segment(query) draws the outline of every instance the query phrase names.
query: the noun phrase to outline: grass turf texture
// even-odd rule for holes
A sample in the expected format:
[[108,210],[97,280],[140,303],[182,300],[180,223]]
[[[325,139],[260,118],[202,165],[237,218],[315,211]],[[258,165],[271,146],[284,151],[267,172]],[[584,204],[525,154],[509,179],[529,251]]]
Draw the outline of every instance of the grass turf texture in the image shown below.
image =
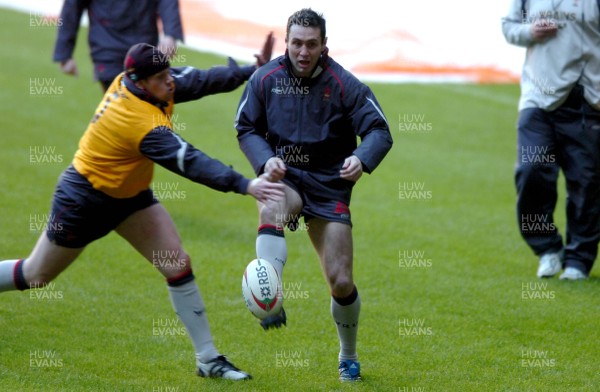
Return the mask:
[[[256,210],[252,198],[216,192],[157,168],[155,182],[171,199],[162,201],[175,221],[194,266],[218,348],[237,365],[254,375],[254,380],[241,384],[195,377],[192,346],[172,310],[164,282],[158,273],[115,233],[89,246],[78,260],[44,291],[0,293],[0,391],[189,391],[193,390],[288,391],[471,391],[596,390],[600,384],[598,361],[599,282],[597,268],[588,281],[572,283],[535,279],[536,260],[519,237],[515,221],[513,175],[517,86],[429,85],[371,85],[388,117],[396,144],[375,174],[361,178],[352,201],[355,245],[355,277],[363,302],[358,346],[364,381],[357,385],[340,384],[337,378],[337,337],[329,312],[329,296],[306,232],[288,233],[289,259],[283,280],[289,296],[285,303],[289,326],[266,334],[243,305],[240,285],[243,268],[253,258],[256,223]],[[93,82],[84,31],[80,36],[76,57],[82,75],[77,79],[60,74],[51,59],[55,28],[42,25],[30,16],[0,9],[3,69],[0,74],[3,114],[0,118],[3,131],[0,184],[0,259],[25,257],[36,241],[57,177],[70,160],[102,94]],[[234,92],[178,106],[175,120],[184,138],[250,177],[251,169],[238,148],[232,124],[241,89]],[[224,58],[180,50],[179,63],[201,67],[225,63]],[[425,191],[420,199],[400,199],[399,188],[415,185]],[[31,85],[38,83],[61,87],[52,94],[32,94]],[[429,131],[404,132],[413,120]],[[563,201],[556,216],[559,227],[564,228]],[[31,163],[32,157],[56,162]]]

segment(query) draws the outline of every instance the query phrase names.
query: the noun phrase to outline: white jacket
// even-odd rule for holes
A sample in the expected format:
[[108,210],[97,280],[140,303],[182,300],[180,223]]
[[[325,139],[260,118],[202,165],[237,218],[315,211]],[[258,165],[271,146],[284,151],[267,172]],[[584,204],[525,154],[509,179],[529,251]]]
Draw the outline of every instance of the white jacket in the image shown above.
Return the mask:
[[[513,0],[508,15],[502,19],[502,29],[507,42],[527,48],[521,79],[521,97],[519,103],[519,110],[535,107],[553,111],[563,103],[574,85],[580,83],[584,88],[584,95],[588,103],[600,110],[600,12],[597,0],[529,0],[525,2],[526,15],[521,14],[522,0]],[[555,36],[540,43],[533,40],[531,29],[532,23],[543,18],[559,26],[559,30]]]

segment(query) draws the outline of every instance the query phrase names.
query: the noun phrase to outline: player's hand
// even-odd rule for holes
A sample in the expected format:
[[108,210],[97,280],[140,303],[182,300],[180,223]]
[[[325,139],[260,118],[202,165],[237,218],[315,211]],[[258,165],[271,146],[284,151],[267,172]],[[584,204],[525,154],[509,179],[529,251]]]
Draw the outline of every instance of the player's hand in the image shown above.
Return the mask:
[[344,163],[340,172],[340,177],[353,182],[357,182],[362,175],[363,172],[362,167],[362,163],[357,156],[353,155],[345,159]]
[[275,182],[279,181],[285,177],[286,170],[286,166],[284,162],[281,158],[277,157],[272,157],[265,163],[264,170],[265,177],[268,181]]
[[70,59],[62,61],[60,64],[60,70],[64,73],[69,75],[78,76],[79,74],[77,66],[75,61],[72,57]]
[[250,181],[247,189],[247,193],[253,196],[257,200],[265,204],[268,201],[277,201],[282,199],[285,195],[284,190],[284,186],[282,183],[278,183],[269,181],[263,175]]
[[273,32],[270,32],[267,37],[260,54],[255,54],[256,62],[258,68],[270,61],[272,56],[273,48],[275,40],[273,36]]
[[548,39],[553,37],[557,35],[558,29],[558,25],[554,21],[546,19],[542,19],[534,22],[531,26],[531,31],[533,38],[536,42],[542,42]]
[[160,38],[158,45],[158,49],[167,56],[170,61],[175,55],[177,50],[177,44],[175,38],[172,37],[167,35],[164,35],[164,36]]

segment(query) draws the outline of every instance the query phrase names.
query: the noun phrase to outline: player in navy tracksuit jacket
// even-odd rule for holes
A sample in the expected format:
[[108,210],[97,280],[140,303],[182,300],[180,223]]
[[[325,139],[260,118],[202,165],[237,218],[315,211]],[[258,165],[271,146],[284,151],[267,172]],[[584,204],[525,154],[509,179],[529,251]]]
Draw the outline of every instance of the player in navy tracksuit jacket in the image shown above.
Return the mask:
[[[89,30],[88,39],[91,56],[94,66],[95,79],[101,82],[105,91],[117,75],[121,72],[126,53],[132,45],[143,42],[153,45],[166,46],[171,55],[175,50],[175,40],[183,41],[183,32],[180,17],[178,0],[65,0],[60,15],[60,20],[53,58],[54,62],[60,62],[64,72],[77,74],[76,66],[72,58],[80,22],[83,12],[87,10],[89,18]],[[159,32],[157,24],[158,16],[162,22],[164,35],[163,39],[159,43]]]
[[[283,231],[286,224],[291,230],[297,227],[299,215],[304,216],[308,233],[317,252],[332,295],[331,310],[338,329],[341,347],[339,358],[340,379],[344,381],[361,379],[356,350],[356,337],[360,300],[352,276],[352,236],[349,204],[353,187],[363,172],[371,173],[379,164],[392,146],[392,140],[386,119],[375,97],[370,89],[328,56],[325,32],[325,21],[321,16],[308,8],[293,14],[288,21],[286,39],[286,54],[273,60],[257,70],[250,79],[240,102],[236,119],[239,144],[257,174],[267,173],[273,181],[282,181],[286,186],[286,198],[281,202],[259,203],[259,228],[256,244],[257,257],[270,261],[281,276],[287,257],[287,250]],[[279,327],[287,321],[284,310],[279,314],[261,321],[262,328]],[[362,140],[357,146],[357,137]]]
[[[322,54],[317,70],[311,78],[296,78],[290,72],[288,55],[281,56],[264,66],[251,78],[242,99],[237,127],[241,148],[248,158],[256,173],[261,173],[267,160],[274,156],[280,156],[288,166],[311,172],[322,181],[331,181],[343,186],[338,174],[347,156],[356,155],[363,164],[363,170],[369,173],[380,163],[392,144],[388,126],[376,99],[368,87],[328,56],[326,49]],[[362,143],[357,147],[356,135],[362,139]]]

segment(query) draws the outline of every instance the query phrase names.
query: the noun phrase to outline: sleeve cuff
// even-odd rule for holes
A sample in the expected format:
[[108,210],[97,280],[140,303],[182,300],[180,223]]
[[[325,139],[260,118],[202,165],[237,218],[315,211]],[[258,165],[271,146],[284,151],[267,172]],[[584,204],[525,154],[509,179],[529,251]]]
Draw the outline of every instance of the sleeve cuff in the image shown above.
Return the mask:
[[240,194],[245,195],[247,194],[248,186],[250,182],[250,180],[244,177],[242,177],[239,182],[238,185],[236,192]]

